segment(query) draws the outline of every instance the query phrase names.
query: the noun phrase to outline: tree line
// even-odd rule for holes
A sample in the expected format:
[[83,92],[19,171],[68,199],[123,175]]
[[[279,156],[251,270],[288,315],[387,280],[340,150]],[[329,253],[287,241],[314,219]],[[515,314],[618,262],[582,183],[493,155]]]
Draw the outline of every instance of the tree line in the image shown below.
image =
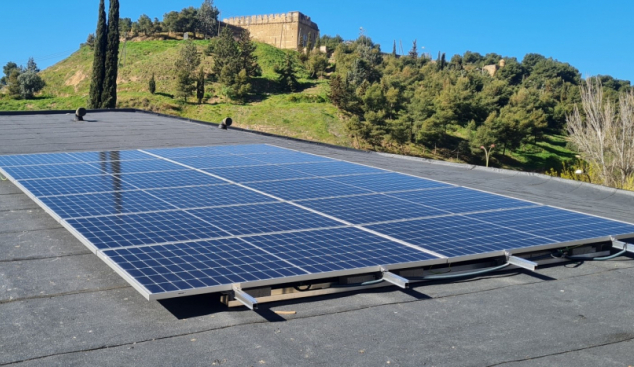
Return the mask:
[[[453,55],[449,61],[442,52],[434,61],[427,55],[419,56],[415,42],[410,52],[403,56],[396,55],[395,47],[390,55],[382,53],[379,45],[372,42],[370,38],[363,35],[353,42],[339,42],[336,47],[336,70],[330,81],[332,103],[340,109],[345,117],[347,130],[356,145],[386,150],[413,147],[421,149],[444,148],[466,160],[481,159],[475,153],[494,144],[496,153],[517,149],[523,144],[540,140],[545,132],[564,132],[567,117],[581,101],[580,86],[582,79],[578,70],[569,64],[536,54],[528,54],[521,60],[492,53],[484,55],[468,51],[461,55]],[[601,75],[601,80],[606,88],[606,98],[617,99],[619,92],[632,89],[628,82]],[[458,129],[465,134],[465,139],[456,139]],[[488,69],[493,68],[495,72],[492,76]]]
[[203,34],[207,38],[219,35],[218,22],[219,10],[214,5],[212,0],[205,0],[199,8],[191,7],[184,8],[180,12],[174,11],[165,13],[162,20],[155,17],[153,20],[144,13],[135,21],[130,18],[122,18],[120,24],[120,31],[122,35],[138,36],[139,35],[151,36],[159,33],[168,32],[187,32]]

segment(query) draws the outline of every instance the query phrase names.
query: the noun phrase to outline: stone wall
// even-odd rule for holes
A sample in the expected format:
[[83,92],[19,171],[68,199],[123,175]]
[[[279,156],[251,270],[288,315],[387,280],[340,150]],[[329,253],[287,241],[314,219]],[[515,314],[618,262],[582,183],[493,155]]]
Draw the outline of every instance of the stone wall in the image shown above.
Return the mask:
[[246,16],[228,18],[223,20],[227,24],[249,30],[253,39],[262,42],[284,49],[295,49],[306,46],[310,41],[314,44],[319,35],[319,29],[316,23],[312,22],[309,17],[299,12],[290,12],[281,14]]

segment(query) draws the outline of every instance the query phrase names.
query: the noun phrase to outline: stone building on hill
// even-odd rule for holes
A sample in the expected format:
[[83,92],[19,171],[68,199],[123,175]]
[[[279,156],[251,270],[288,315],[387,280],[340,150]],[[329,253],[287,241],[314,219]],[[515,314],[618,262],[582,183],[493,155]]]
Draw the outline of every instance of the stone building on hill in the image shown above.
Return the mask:
[[306,47],[310,43],[315,44],[319,34],[319,29],[316,23],[312,22],[311,18],[297,11],[282,14],[262,15],[234,17],[222,20],[227,25],[248,29],[253,39],[257,41],[266,43],[282,49],[296,49]]

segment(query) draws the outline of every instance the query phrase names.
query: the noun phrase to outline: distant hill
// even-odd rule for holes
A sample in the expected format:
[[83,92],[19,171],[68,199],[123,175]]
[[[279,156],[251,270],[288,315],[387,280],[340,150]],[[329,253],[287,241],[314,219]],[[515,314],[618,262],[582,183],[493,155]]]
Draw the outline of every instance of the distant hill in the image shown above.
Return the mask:
[[[282,60],[286,51],[258,42],[256,53],[263,72],[262,76],[253,81],[255,94],[251,101],[243,105],[228,103],[219,97],[221,86],[216,83],[207,83],[207,97],[202,105],[198,105],[192,96],[186,103],[172,96],[176,90],[176,75],[174,64],[182,41],[172,40],[146,40],[142,41],[130,41],[121,45],[120,69],[118,83],[118,108],[136,108],[212,122],[218,122],[230,115],[238,126],[283,135],[349,146],[349,138],[344,133],[337,108],[328,102],[328,81],[301,79],[303,89],[297,93],[278,93],[273,67]],[[89,90],[92,61],[92,49],[84,45],[68,58],[44,70],[40,74],[47,84],[40,96],[32,100],[13,100],[6,98],[0,99],[0,110],[29,110],[74,109],[85,105]],[[155,77],[157,86],[155,95],[148,93],[148,82],[153,73]],[[202,65],[207,72],[211,72],[212,58],[203,56]],[[198,40],[194,42],[202,53],[209,41]]]

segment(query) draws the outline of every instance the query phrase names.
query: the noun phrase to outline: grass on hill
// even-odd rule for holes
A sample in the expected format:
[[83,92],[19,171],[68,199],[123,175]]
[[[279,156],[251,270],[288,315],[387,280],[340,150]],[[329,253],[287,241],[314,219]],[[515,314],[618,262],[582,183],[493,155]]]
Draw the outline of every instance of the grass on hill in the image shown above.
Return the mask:
[[[207,97],[203,104],[198,105],[192,96],[187,102],[172,96],[177,87],[174,66],[182,41],[172,40],[161,41],[151,40],[138,42],[130,41],[121,45],[121,64],[118,81],[118,108],[136,108],[205,121],[218,122],[229,115],[233,118],[235,126],[298,138],[348,146],[349,140],[343,131],[337,108],[327,102],[328,83],[321,81],[301,79],[302,91],[291,94],[278,92],[273,66],[282,61],[286,51],[258,42],[256,51],[263,73],[262,77],[256,78],[253,83],[256,92],[251,101],[244,104],[236,104],[220,96],[222,87],[216,83],[207,83]],[[39,96],[31,100],[18,100],[0,97],[0,110],[49,110],[74,109],[86,105],[89,89],[92,64],[92,49],[83,46],[68,58],[43,71],[41,75],[47,84]],[[153,95],[148,92],[148,80],[155,74],[157,93]],[[202,55],[202,67],[210,72],[213,58]],[[210,41],[198,40],[194,42],[201,53]]]

